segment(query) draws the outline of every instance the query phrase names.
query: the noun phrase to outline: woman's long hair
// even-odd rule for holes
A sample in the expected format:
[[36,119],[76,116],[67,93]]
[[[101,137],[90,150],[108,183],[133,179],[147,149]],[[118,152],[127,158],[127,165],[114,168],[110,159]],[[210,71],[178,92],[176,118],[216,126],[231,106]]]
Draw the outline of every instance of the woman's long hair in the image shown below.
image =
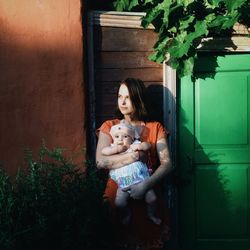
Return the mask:
[[[117,96],[118,98],[118,93],[121,85],[124,84],[128,89],[130,98],[134,111],[131,118],[133,120],[143,121],[147,121],[149,116],[147,107],[146,94],[146,88],[142,80],[134,78],[128,78],[120,82],[117,92]],[[123,117],[122,113],[120,111],[118,107],[117,110],[116,114],[119,119],[122,119]]]

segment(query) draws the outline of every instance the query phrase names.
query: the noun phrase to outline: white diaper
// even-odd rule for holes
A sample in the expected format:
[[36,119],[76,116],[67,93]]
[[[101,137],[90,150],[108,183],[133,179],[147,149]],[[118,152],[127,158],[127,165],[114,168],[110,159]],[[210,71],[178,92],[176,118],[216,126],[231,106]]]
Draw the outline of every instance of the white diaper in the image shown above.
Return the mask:
[[110,176],[113,180],[117,182],[118,186],[123,189],[124,188],[128,187],[134,184],[136,184],[143,181],[144,180],[149,177],[149,173],[146,164],[140,161],[137,161],[135,162],[125,166],[118,169],[111,170],[110,172]]

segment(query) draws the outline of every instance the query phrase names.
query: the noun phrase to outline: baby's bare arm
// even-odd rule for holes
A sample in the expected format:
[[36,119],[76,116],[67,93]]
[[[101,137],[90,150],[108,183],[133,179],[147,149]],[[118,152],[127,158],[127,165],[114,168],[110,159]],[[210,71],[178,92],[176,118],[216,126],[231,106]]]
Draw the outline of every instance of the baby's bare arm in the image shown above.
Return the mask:
[[127,150],[127,147],[125,146],[119,145],[116,145],[112,146],[104,147],[101,152],[103,153],[101,154],[108,156],[116,154],[123,152]]

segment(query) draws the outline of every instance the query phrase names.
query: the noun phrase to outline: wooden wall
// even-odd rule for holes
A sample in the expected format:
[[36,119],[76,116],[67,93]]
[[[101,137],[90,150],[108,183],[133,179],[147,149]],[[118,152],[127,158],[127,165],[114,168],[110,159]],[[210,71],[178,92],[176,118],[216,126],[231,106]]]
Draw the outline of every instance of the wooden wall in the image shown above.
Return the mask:
[[95,94],[96,126],[97,128],[106,120],[114,117],[114,112],[116,108],[116,94],[118,83],[122,80],[129,77],[133,77],[142,79],[150,92],[150,99],[153,101],[152,106],[157,107],[157,115],[160,120],[162,120],[162,109],[163,93],[162,89],[163,73],[162,65],[157,64],[151,61],[147,58],[153,51],[153,46],[157,37],[153,30],[149,29],[118,27],[111,27],[96,25],[94,27],[94,74]]

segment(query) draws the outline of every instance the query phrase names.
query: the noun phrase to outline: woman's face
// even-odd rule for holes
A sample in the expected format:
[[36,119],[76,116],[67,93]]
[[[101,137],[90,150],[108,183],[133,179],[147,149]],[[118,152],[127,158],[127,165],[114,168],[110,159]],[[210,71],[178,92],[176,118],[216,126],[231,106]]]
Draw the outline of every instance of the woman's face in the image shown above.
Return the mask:
[[119,89],[118,94],[118,107],[121,113],[125,116],[129,116],[133,113],[134,109],[130,98],[128,89],[126,85],[124,84],[122,84]]

